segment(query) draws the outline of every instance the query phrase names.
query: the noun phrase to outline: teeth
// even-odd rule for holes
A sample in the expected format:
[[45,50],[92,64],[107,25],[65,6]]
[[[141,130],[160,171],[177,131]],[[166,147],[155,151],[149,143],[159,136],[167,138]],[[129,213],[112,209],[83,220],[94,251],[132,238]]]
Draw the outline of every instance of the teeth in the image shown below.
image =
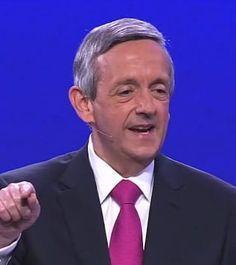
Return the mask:
[[141,132],[145,132],[149,131],[149,129],[139,128],[136,129],[136,130]]
[[147,128],[139,127],[134,127],[136,128],[131,128],[131,130],[138,132],[142,132],[140,133],[144,132],[142,133],[148,132],[153,128],[151,127]]

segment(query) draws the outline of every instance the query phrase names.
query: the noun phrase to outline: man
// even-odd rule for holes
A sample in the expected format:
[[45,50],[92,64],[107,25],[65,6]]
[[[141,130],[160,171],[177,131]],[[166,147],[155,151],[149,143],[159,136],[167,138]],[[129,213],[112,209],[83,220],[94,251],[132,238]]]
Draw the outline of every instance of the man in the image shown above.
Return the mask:
[[[51,160],[6,173],[1,175],[2,187],[0,194],[0,243],[2,260],[10,260],[9,264],[24,264],[44,265],[48,264],[111,265],[166,265],[170,264],[193,265],[232,265],[236,263],[236,193],[235,188],[207,174],[163,156],[160,152],[166,133],[169,119],[169,104],[174,85],[174,72],[172,60],[165,46],[165,41],[161,33],[149,23],[135,19],[120,19],[94,29],[86,36],[76,55],[74,65],[74,84],[69,93],[70,100],[79,117],[91,127],[92,132],[87,145],[77,152],[69,153]],[[136,199],[132,202],[119,203],[117,196],[128,195],[129,186],[135,187]],[[128,184],[117,192],[117,186]]]

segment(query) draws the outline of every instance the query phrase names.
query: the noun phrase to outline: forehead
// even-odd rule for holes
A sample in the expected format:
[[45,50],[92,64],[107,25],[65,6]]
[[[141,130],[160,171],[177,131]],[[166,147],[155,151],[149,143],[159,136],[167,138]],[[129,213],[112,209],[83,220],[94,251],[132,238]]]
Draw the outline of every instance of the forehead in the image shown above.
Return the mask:
[[149,71],[155,72],[159,74],[161,73],[170,76],[171,70],[171,63],[170,58],[165,48],[155,41],[153,40],[146,39],[142,40],[134,40],[125,42],[118,44],[97,58],[97,64],[100,78],[109,75],[119,74],[120,75],[125,74],[123,75],[131,74],[136,72],[140,72],[140,69],[144,73]]

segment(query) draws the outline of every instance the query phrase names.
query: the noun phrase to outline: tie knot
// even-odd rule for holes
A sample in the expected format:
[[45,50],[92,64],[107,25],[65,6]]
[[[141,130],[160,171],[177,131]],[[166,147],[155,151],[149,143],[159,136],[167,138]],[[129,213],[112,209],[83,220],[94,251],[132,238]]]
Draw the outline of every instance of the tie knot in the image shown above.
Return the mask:
[[114,188],[111,193],[112,198],[120,205],[127,204],[135,204],[135,203],[141,194],[142,193],[138,186],[130,181],[128,180],[123,180],[117,184]]

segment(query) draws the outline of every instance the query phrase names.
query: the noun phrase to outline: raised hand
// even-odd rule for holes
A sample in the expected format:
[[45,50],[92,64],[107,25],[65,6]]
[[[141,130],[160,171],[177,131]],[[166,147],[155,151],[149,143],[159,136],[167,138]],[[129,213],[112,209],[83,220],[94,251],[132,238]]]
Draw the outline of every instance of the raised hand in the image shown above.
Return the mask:
[[6,187],[0,190],[0,248],[7,246],[17,239],[20,234],[26,229],[30,227],[37,219],[40,213],[40,205],[37,198],[35,190],[32,184],[26,181],[18,183],[11,183]]

